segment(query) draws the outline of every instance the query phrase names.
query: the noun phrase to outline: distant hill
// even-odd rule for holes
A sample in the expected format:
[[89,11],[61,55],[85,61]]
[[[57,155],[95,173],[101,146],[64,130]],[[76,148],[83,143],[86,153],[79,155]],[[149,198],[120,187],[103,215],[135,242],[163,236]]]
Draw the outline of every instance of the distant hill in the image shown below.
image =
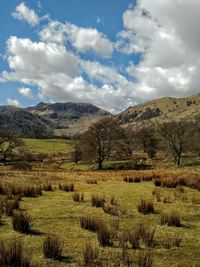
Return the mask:
[[83,103],[74,103],[70,102],[64,103],[60,103],[48,104],[42,102],[35,106],[27,108],[31,113],[49,121],[53,126],[56,135],[73,135],[78,134],[86,130],[93,123],[107,116],[111,116],[110,113],[102,109],[91,104]]
[[30,112],[25,109],[20,108],[12,106],[0,106],[0,128],[3,132],[4,129],[10,132],[23,137],[36,137],[40,138],[47,137],[53,134],[53,131],[51,123],[35,114],[30,113]]
[[55,135],[63,135],[68,136],[72,135],[79,134],[84,131],[93,123],[107,116],[111,116],[110,113],[90,104],[80,103],[72,103],[55,103],[54,104],[40,103],[35,106],[27,108],[20,108],[12,106],[0,106],[0,129],[8,129],[16,134],[20,136],[27,137],[39,137],[37,138],[49,137]]
[[196,116],[200,115],[200,94],[197,95],[183,98],[166,97],[162,98],[153,100],[145,103],[130,107],[116,116],[122,125],[148,125],[148,123],[156,120],[161,122],[165,121],[178,120],[184,119],[187,120],[193,120]]
[[[11,130],[21,136],[34,137],[48,137],[53,135],[62,136],[71,136],[79,134],[87,130],[91,124],[103,118],[114,115],[102,109],[91,104],[83,103],[74,103],[70,102],[66,103],[56,103],[50,104],[41,102],[35,106],[26,108],[19,108],[11,106],[0,106],[0,128],[6,128]],[[155,120],[161,122],[175,120],[194,120],[196,116],[200,116],[200,94],[197,95],[183,98],[178,98],[166,97],[154,100],[131,107],[120,113],[114,116],[124,127],[129,126],[135,126],[142,127],[146,126]]]

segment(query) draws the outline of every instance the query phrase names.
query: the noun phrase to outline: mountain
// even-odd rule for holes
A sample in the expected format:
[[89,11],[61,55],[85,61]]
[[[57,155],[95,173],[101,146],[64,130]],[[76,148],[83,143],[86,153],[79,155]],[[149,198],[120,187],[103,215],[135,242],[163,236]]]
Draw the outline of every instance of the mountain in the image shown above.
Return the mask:
[[111,116],[110,113],[102,109],[91,104],[83,103],[75,103],[71,102],[63,103],[56,103],[50,104],[42,102],[35,106],[27,108],[28,111],[35,115],[37,115],[41,118],[45,119],[51,123],[54,129],[56,135],[68,135],[68,136],[72,135],[79,134],[84,131],[93,123],[107,116]]
[[180,119],[190,120],[194,119],[196,116],[200,115],[200,94],[193,96],[182,98],[165,97],[153,100],[145,103],[130,107],[116,116],[120,123],[124,125],[144,125],[156,120],[160,122],[172,120],[182,120]]
[[110,113],[93,105],[89,104],[81,103],[70,103],[56,103],[52,104],[44,103],[40,103],[35,106],[27,108],[22,108],[11,106],[0,106],[0,129],[7,130],[11,131],[17,135],[25,137],[35,137],[40,138],[49,137],[55,135],[62,135],[69,136],[79,134],[84,131],[93,123],[107,116],[111,116]]
[[[81,103],[74,103],[70,102],[66,103],[55,103],[51,104],[42,102],[35,106],[27,108],[19,108],[11,106],[0,106],[0,129],[9,129],[21,136],[32,137],[48,137],[53,135],[60,136],[71,136],[79,134],[85,131],[93,123],[103,118],[113,116],[108,112],[91,104]],[[200,116],[200,94],[197,95],[183,98],[164,97],[164,98],[157,99],[131,107],[120,113],[114,116],[124,127],[131,125],[141,127],[148,126],[149,123],[156,121],[163,122],[167,120],[179,120],[184,119],[189,121],[194,120],[196,116]]]
[[30,112],[25,109],[12,106],[0,106],[0,127],[1,131],[7,131],[10,133],[24,137],[41,137],[39,138],[47,137],[53,134],[52,126],[50,122],[42,118],[35,114],[30,113]]

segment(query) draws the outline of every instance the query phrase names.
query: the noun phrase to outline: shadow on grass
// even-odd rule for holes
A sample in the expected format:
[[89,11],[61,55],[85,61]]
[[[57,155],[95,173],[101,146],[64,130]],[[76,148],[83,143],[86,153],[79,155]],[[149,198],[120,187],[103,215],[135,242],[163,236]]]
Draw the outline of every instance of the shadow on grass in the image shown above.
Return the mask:
[[37,230],[31,230],[26,234],[30,235],[39,236],[44,235],[44,233]]
[[200,167],[200,161],[196,161],[194,162],[190,162],[182,164],[182,167]]
[[74,261],[73,257],[69,256],[59,256],[56,260],[60,262],[67,263],[73,263]]

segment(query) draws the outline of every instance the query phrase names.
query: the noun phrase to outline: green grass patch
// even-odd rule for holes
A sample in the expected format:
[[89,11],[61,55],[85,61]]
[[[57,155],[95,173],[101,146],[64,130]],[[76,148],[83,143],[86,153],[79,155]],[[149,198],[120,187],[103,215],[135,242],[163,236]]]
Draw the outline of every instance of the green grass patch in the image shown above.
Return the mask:
[[72,145],[72,141],[63,139],[39,139],[25,138],[23,139],[28,148],[34,153],[41,153],[54,154],[63,153],[65,154],[70,152],[73,150]]

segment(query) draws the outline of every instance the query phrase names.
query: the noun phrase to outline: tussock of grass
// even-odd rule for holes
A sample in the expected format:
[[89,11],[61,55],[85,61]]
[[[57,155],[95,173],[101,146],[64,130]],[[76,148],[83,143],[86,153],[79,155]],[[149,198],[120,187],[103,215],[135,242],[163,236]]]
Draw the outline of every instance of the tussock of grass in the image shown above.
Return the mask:
[[87,243],[83,252],[83,267],[92,266],[90,265],[95,265],[96,262],[97,264],[97,260],[100,252],[98,247],[93,245],[89,243]]
[[147,214],[153,213],[155,212],[154,210],[154,206],[152,201],[150,200],[146,200],[141,198],[141,199],[137,206],[138,212],[142,213],[146,215]]
[[137,262],[137,266],[140,267],[152,267],[153,265],[153,259],[152,255],[150,251],[146,251],[146,250],[144,251],[140,251],[138,255]]
[[59,237],[55,235],[51,235],[49,234],[45,239],[43,245],[43,247],[44,257],[49,258],[56,260],[60,258],[62,254],[63,246],[63,244]]
[[16,231],[27,234],[31,232],[33,224],[33,221],[30,215],[29,215],[25,212],[20,211],[16,211],[13,213],[12,220],[13,229]]
[[101,208],[103,208],[105,203],[106,202],[105,197],[98,195],[94,194],[96,195],[92,195],[91,199],[92,207]]
[[72,197],[73,201],[76,202],[83,202],[84,200],[84,193],[77,193],[77,192],[73,194]]
[[31,266],[31,262],[29,257],[25,254],[24,249],[24,244],[22,240],[20,239],[14,239],[11,243],[6,246],[3,242],[0,242],[0,266],[4,267],[29,267]]
[[181,219],[178,211],[176,210],[172,210],[161,214],[160,221],[161,225],[165,225],[165,224],[169,226],[180,227],[181,227],[182,223],[181,225]]

